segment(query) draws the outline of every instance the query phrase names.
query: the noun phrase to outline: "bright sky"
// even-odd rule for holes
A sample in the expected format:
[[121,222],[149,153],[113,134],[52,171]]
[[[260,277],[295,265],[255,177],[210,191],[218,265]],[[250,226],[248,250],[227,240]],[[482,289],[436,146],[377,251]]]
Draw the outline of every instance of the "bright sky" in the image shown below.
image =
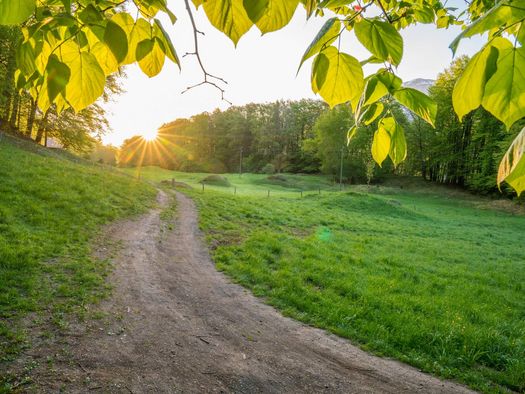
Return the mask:
[[[197,27],[206,34],[200,37],[200,52],[208,72],[228,80],[225,97],[236,106],[254,102],[267,102],[284,99],[316,98],[310,88],[310,78],[311,60],[307,61],[296,77],[297,66],[305,50],[326,20],[318,18],[307,20],[300,6],[291,23],[285,29],[262,36],[255,27],[242,37],[237,47],[223,34],[211,26],[201,8],[196,14]],[[201,82],[203,77],[194,55],[182,58],[185,53],[193,50],[192,29],[182,1],[169,0],[169,5],[179,19],[173,27],[167,19],[161,18],[172,39],[182,64],[182,71],[168,59],[161,74],[151,79],[144,75],[135,64],[126,68],[127,78],[123,80],[124,94],[113,98],[106,106],[112,131],[103,138],[104,143],[119,146],[125,139],[135,135],[150,135],[164,123],[183,117],[188,117],[206,111],[210,112],[217,108],[225,109],[230,105],[221,100],[220,92],[209,86],[202,86],[181,94],[188,86]],[[406,81],[416,78],[434,79],[453,59],[448,45],[459,32],[459,28],[438,31],[433,25],[421,25],[407,29],[402,32],[405,44],[403,60],[397,71],[398,75]],[[341,50],[362,60],[370,56],[351,34],[345,34],[348,38],[342,42]],[[459,48],[458,54],[472,54],[481,47],[480,40],[466,40]]]

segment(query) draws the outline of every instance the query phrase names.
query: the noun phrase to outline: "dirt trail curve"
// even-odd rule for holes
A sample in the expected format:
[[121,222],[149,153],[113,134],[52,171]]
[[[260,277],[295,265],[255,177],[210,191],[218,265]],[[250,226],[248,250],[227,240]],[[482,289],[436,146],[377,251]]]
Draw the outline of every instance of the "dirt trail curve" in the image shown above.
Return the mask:
[[[123,248],[115,259],[115,270],[111,277],[115,287],[113,296],[101,306],[113,316],[110,326],[97,327],[69,341],[70,362],[54,365],[55,372],[42,381],[41,391],[55,392],[61,387],[67,392],[153,393],[223,392],[248,393],[319,393],[324,392],[361,393],[376,392],[465,393],[470,391],[461,386],[439,380],[398,362],[372,356],[352,345],[347,341],[284,317],[215,270],[198,228],[197,213],[193,201],[177,192],[178,214],[173,231],[164,228],[157,209],[137,219],[113,224],[108,231],[108,236],[123,242]],[[168,196],[160,191],[158,199],[161,207],[168,203]]]

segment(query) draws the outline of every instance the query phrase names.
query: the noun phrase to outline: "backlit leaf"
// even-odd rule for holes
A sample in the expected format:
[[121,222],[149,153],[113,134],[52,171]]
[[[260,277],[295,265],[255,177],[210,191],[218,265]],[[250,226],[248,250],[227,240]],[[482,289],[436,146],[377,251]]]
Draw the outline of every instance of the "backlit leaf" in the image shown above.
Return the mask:
[[118,63],[124,62],[128,52],[128,37],[124,29],[114,22],[110,20],[107,24],[105,29],[104,36],[104,43],[106,44],[113,54]]
[[[485,84],[496,70],[496,62],[498,55],[498,51],[494,45],[488,45],[476,54],[469,62],[455,84],[452,96],[452,100],[454,108],[460,120],[467,114],[481,105],[485,88]],[[499,37],[492,42],[495,43],[502,42],[497,45],[501,48],[508,47],[512,47],[512,44],[506,39]]]
[[380,166],[382,166],[382,164],[389,154],[391,142],[390,134],[388,132],[384,127],[379,127],[374,134],[373,142],[371,148],[372,156],[375,162]]
[[523,128],[511,145],[501,161],[498,171],[497,183],[499,187],[504,180],[517,191],[518,197],[525,189],[525,128]]
[[163,67],[165,60],[165,55],[162,42],[159,39],[155,38],[153,39],[147,39],[140,42],[137,47],[137,51],[136,55],[139,66],[146,75],[151,78],[159,74]]
[[418,90],[410,88],[402,88],[394,92],[393,96],[398,102],[413,112],[428,123],[435,127],[436,115],[437,117],[437,105],[430,97]]
[[0,0],[0,25],[15,25],[20,24],[26,20],[35,10],[36,4],[35,0]]
[[244,0],[243,3],[249,17],[256,25],[263,34],[281,29],[289,23],[299,3],[299,0]]
[[314,39],[305,52],[302,58],[299,66],[299,70],[305,60],[315,55],[324,49],[329,47],[337,38],[340,32],[341,28],[341,24],[338,18],[331,18],[325,23]]
[[399,33],[391,24],[378,20],[363,19],[355,24],[354,29],[356,36],[363,46],[371,52],[375,56],[398,66],[401,61],[403,53],[403,39]]
[[497,69],[491,77],[485,86],[485,90],[482,102],[483,107],[504,123],[508,129],[518,120],[525,116],[525,47],[516,48],[512,47],[510,48],[500,49],[497,61]]
[[71,70],[71,76],[66,88],[65,97],[73,109],[77,112],[92,104],[103,94],[105,83],[105,74],[93,54],[86,52],[79,52],[78,47],[70,41],[60,47],[60,60]]
[[324,100],[332,107],[338,104],[347,102],[361,95],[364,85],[364,80],[362,68],[359,62],[353,57],[347,54],[341,53],[334,47],[329,47],[317,56],[313,66],[312,79],[312,87],[315,93],[319,93]]
[[154,33],[157,38],[163,43],[163,48],[167,57],[176,64],[180,67],[180,62],[174,47],[170,38],[166,31],[164,29],[160,21],[155,18],[154,29]]
[[236,45],[241,37],[252,27],[253,23],[248,16],[243,4],[243,0],[207,0],[202,3],[202,6],[211,24],[228,36],[234,43]]

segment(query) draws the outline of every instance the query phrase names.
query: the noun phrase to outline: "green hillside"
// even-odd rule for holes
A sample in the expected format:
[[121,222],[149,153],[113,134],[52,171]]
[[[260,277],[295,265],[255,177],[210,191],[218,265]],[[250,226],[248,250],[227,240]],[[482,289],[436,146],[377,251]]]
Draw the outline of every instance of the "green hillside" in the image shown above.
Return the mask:
[[[18,328],[18,321],[31,312],[36,312],[36,318],[40,317],[59,325],[64,323],[64,313],[73,311],[82,312],[80,306],[97,300],[105,292],[104,277],[108,268],[106,264],[91,257],[90,243],[103,224],[121,217],[137,214],[153,204],[156,189],[132,178],[83,161],[70,154],[40,148],[33,143],[8,137],[0,133],[0,367],[30,344],[23,330]],[[0,389],[2,386],[2,377],[0,373]]]

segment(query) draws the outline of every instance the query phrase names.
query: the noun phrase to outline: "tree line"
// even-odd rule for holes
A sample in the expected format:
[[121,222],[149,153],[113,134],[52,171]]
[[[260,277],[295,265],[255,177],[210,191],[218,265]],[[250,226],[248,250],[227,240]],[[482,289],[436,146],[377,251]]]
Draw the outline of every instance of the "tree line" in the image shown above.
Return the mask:
[[[211,113],[202,113],[187,119],[178,119],[160,127],[158,140],[150,144],[138,136],[125,141],[119,153],[119,166],[155,165],[168,169],[183,171],[220,173],[237,171],[270,173],[279,172],[304,173],[322,173],[338,177],[342,166],[344,181],[351,183],[379,182],[389,174],[419,176],[429,181],[463,187],[478,193],[494,193],[498,191],[495,180],[499,164],[509,145],[524,125],[523,121],[516,123],[509,132],[500,121],[481,107],[459,120],[452,107],[452,93],[457,80],[470,60],[466,57],[460,57],[438,77],[427,93],[439,106],[434,128],[394,102],[384,101],[405,133],[409,153],[406,160],[396,167],[388,160],[380,168],[372,158],[371,152],[374,132],[377,128],[377,121],[366,126],[350,139],[348,133],[354,125],[354,116],[349,105],[339,105],[331,109],[321,101],[313,100],[287,101],[231,107],[224,111],[217,110]],[[512,193],[509,188],[503,192]]]

